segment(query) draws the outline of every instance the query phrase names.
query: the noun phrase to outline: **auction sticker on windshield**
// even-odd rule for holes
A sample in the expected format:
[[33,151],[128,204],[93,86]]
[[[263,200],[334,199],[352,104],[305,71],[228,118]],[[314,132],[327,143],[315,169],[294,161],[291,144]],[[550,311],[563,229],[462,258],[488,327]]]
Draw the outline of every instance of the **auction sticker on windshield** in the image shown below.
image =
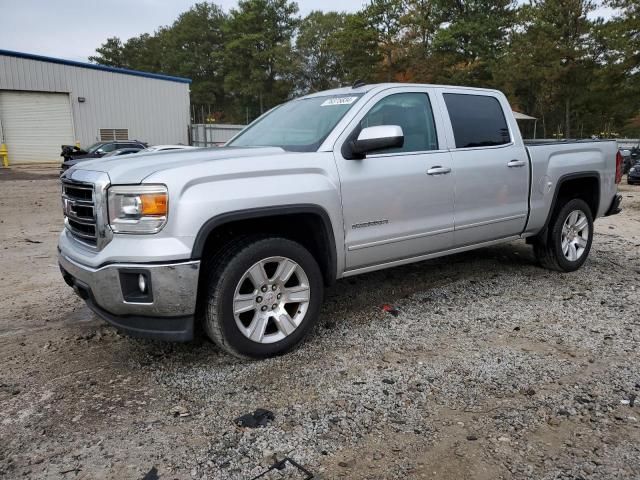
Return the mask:
[[359,98],[357,97],[334,97],[336,98],[331,98],[324,101],[320,106],[324,106],[348,105],[353,103]]

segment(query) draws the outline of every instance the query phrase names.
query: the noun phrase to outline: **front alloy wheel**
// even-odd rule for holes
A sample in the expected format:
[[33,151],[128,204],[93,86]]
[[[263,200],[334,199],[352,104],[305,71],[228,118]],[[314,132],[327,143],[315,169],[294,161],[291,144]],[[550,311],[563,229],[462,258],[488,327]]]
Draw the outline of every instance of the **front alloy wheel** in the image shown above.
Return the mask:
[[232,354],[240,357],[263,358],[285,353],[296,347],[317,321],[323,294],[323,278],[317,262],[308,250],[298,243],[281,237],[263,237],[251,236],[236,241],[222,250],[212,261],[205,263],[205,273],[207,277],[206,291],[200,300],[204,326],[208,335],[219,347]]
[[234,297],[234,316],[238,329],[249,339],[255,342],[266,344],[280,341],[294,332],[304,320],[309,304],[311,294],[308,277],[298,263],[286,257],[270,257],[257,262],[246,271],[236,286]]

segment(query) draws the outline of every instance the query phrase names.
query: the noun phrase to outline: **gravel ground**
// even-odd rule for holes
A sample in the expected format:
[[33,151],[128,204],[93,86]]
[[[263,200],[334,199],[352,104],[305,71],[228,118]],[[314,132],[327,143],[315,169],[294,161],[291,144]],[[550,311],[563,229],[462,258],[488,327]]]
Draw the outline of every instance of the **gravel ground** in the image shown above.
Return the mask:
[[[551,273],[536,266],[529,247],[519,242],[343,280],[328,292],[320,323],[303,347],[285,357],[246,363],[223,354],[203,338],[189,344],[168,344],[126,338],[94,317],[59,277],[55,258],[56,238],[61,224],[57,180],[39,174],[0,175],[0,276],[5,292],[0,298],[0,478],[126,479],[250,479],[287,455],[315,474],[314,478],[385,479],[631,479],[640,478],[640,328],[640,187],[622,186],[625,212],[598,222],[591,258],[580,271],[570,274]],[[236,427],[234,419],[259,407],[273,411],[275,419],[262,429]],[[293,467],[263,478],[305,478]],[[384,303],[397,308],[397,316],[381,310]]]

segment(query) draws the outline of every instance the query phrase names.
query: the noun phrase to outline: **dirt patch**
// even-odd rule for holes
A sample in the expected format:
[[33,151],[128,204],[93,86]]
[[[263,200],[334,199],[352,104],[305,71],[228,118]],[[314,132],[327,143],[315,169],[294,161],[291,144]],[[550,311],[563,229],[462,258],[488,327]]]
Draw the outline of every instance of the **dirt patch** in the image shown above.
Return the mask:
[[48,166],[50,167],[28,168],[19,168],[15,167],[11,168],[0,168],[0,182],[7,181],[43,180],[48,179],[58,179],[60,174],[58,166]]

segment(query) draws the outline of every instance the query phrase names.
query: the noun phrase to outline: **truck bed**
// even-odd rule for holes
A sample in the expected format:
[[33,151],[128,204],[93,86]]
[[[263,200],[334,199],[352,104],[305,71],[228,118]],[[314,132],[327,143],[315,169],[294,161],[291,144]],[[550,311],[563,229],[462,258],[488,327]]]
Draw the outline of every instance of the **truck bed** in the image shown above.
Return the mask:
[[613,140],[543,140],[539,141],[525,141],[526,148],[531,166],[530,215],[524,235],[531,235],[543,228],[554,201],[556,185],[562,180],[568,177],[591,176],[598,180],[601,187],[598,203],[598,208],[595,217],[603,216],[610,206],[616,191],[615,181],[617,142]]

